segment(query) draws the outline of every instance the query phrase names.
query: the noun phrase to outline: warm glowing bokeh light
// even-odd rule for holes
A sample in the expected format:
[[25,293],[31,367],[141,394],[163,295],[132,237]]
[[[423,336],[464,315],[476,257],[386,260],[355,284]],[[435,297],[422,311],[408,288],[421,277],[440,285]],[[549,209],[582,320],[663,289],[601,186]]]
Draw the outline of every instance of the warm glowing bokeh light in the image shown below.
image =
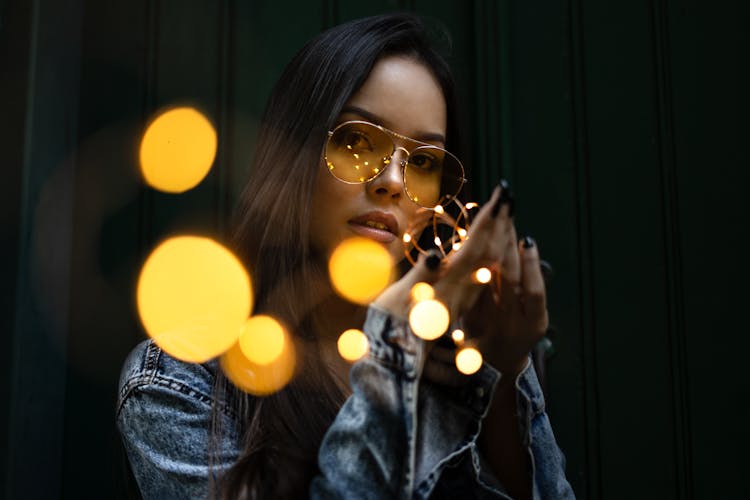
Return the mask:
[[443,214],[444,212],[444,208],[441,206],[443,205],[437,205],[434,207],[434,211],[439,214]]
[[434,290],[432,286],[427,283],[423,282],[419,282],[412,286],[411,293],[411,297],[414,302],[419,302],[425,300],[429,300],[434,298]]
[[137,304],[140,317],[146,331],[162,349],[176,358],[190,362],[204,362],[226,351],[238,338],[244,322],[252,309],[252,295],[250,279],[243,267],[233,254],[212,239],[190,236],[180,236],[165,241],[154,250],[143,265],[137,285]]
[[474,274],[474,278],[478,283],[485,284],[490,282],[492,278],[492,273],[487,267],[483,267],[476,270]]
[[465,337],[465,333],[460,329],[455,329],[451,334],[451,336],[453,340],[456,344],[460,344],[464,341]]
[[345,360],[353,362],[361,358],[368,352],[369,346],[368,340],[362,331],[355,329],[350,329],[343,332],[340,336],[337,342],[337,345],[339,353]]
[[460,237],[462,237],[462,238],[467,236],[467,230],[463,228],[458,228],[457,231]]
[[471,347],[467,347],[460,350],[456,355],[456,366],[460,372],[466,375],[470,375],[476,372],[481,368],[483,360],[481,353],[476,349]]
[[181,193],[194,187],[202,181],[208,173],[215,159],[217,148],[217,134],[211,122],[200,112],[191,107],[178,107],[163,112],[152,121],[145,132],[141,141],[139,157],[142,174],[147,184],[156,189],[171,193]]
[[371,239],[356,237],[345,240],[334,251],[329,261],[329,273],[331,281],[336,291],[343,297],[352,302],[360,304],[368,304],[384,290],[391,282],[394,269],[392,258],[384,246]]
[[240,348],[245,357],[252,362],[261,365],[266,365],[273,362],[280,357],[285,347],[286,339],[286,333],[283,327],[277,320],[270,316],[264,315],[253,316],[246,320],[239,338],[239,342]]
[[409,314],[409,323],[415,335],[426,340],[433,340],[441,336],[447,329],[450,323],[450,317],[449,312],[445,305],[437,300],[432,299],[420,301],[413,306]]
[[281,389],[291,380],[295,370],[296,355],[293,343],[290,341],[285,343],[280,356],[270,363],[266,364],[254,363],[245,356],[239,342],[235,343],[220,359],[220,365],[228,379],[240,389],[254,395],[263,396],[271,394]]

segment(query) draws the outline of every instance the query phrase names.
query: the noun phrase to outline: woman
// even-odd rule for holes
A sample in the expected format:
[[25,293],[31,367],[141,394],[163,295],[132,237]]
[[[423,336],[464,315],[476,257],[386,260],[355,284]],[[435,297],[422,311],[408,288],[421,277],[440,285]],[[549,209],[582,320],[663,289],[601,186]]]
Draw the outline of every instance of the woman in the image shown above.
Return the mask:
[[[236,251],[253,271],[256,301],[254,313],[268,313],[282,320],[295,333],[298,351],[304,353],[292,382],[281,391],[260,399],[237,390],[214,364],[192,365],[173,359],[148,340],[134,349],[122,372],[118,422],[136,478],[145,498],[178,498],[217,496],[228,498],[384,498],[469,497],[558,498],[574,496],[564,476],[563,458],[555,443],[527,351],[546,332],[547,316],[537,250],[529,237],[518,244],[511,220],[512,202],[508,188],[497,188],[484,208],[477,214],[464,247],[442,261],[436,254],[424,258],[365,309],[348,303],[334,294],[325,273],[327,256],[344,239],[358,234],[382,243],[397,261],[403,258],[401,237],[420,212],[420,203],[430,206],[456,192],[456,165],[442,160],[437,182],[430,182],[424,158],[414,151],[458,151],[455,93],[447,63],[431,48],[420,22],[409,15],[386,15],[355,21],[329,30],[308,43],[291,61],[273,91],[265,111],[252,174],[243,195],[236,235]],[[420,281],[432,282],[437,295],[465,325],[468,335],[486,339],[481,348],[488,362],[474,376],[462,376],[453,368],[451,347],[426,344],[412,335],[406,323],[411,285]],[[379,169],[357,180],[336,156],[337,148],[376,140],[387,144],[389,154]],[[351,368],[336,353],[336,336],[348,327],[362,327],[370,342],[370,354]],[[503,275],[488,288],[473,283],[468,276],[481,265]]]

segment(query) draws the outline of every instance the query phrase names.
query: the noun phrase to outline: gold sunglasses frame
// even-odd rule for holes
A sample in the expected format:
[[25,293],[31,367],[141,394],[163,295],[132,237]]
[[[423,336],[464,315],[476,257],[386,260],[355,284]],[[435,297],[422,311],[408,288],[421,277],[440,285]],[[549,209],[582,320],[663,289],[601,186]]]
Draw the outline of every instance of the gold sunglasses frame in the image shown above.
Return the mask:
[[[327,138],[323,153],[325,165],[328,166],[328,159],[327,152],[330,141],[336,131],[345,126],[354,124],[367,125],[380,130],[390,137],[393,147],[392,151],[388,156],[388,162],[384,168],[371,177],[362,182],[354,181],[347,181],[340,178],[335,175],[330,168],[326,168],[333,177],[339,181],[348,184],[364,184],[375,179],[383,173],[391,163],[393,156],[398,150],[402,150],[406,154],[406,158],[400,162],[402,180],[405,193],[410,200],[419,206],[430,209],[435,209],[435,206],[425,206],[414,200],[410,194],[407,186],[406,177],[406,167],[409,158],[414,151],[424,148],[436,149],[442,151],[451,157],[455,159],[460,169],[460,177],[456,180],[460,182],[457,192],[451,195],[446,195],[449,203],[455,199],[461,191],[467,180],[465,176],[465,170],[462,163],[459,158],[443,148],[419,141],[403,135],[374,123],[363,120],[349,120],[338,125],[327,133]],[[393,137],[415,143],[420,145],[410,151],[402,146],[397,145]]]

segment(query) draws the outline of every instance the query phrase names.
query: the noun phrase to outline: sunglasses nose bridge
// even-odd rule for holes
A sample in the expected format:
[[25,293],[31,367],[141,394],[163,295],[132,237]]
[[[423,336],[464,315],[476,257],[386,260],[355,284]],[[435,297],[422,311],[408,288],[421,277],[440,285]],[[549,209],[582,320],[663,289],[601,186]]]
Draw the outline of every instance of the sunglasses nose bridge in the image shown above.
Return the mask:
[[392,156],[392,158],[395,157],[398,152],[401,151],[402,153],[400,160],[398,160],[398,164],[403,168],[406,164],[410,153],[407,149],[401,146],[395,146]]

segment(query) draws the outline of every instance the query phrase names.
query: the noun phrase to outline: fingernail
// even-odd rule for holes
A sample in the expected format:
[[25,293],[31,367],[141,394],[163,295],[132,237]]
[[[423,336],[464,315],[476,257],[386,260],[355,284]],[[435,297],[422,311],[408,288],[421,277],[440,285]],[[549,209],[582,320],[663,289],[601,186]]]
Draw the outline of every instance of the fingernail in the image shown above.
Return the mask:
[[508,211],[509,217],[513,217],[514,213],[515,198],[509,184],[506,180],[502,179],[500,182],[500,184],[502,191],[499,201],[500,205],[507,203],[509,208]]
[[496,189],[500,188],[501,192],[492,207],[491,215],[494,219],[497,216],[503,203],[505,203],[506,199],[506,192],[509,188],[509,185],[507,181],[503,179],[501,179]]
[[533,247],[535,245],[535,241],[529,236],[525,236],[522,240],[522,244],[524,249],[528,249]]
[[432,271],[437,270],[440,265],[442,258],[439,252],[433,249],[429,253],[428,257],[426,259],[425,263],[428,269]]

